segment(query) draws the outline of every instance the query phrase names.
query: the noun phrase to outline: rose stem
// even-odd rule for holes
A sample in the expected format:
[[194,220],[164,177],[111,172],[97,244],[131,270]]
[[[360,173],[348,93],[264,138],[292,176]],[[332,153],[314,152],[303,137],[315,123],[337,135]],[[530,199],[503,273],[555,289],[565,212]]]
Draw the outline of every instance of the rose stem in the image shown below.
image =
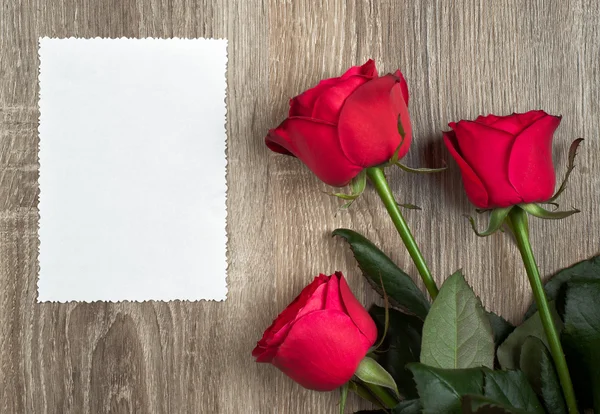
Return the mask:
[[557,330],[555,326],[540,276],[538,267],[535,260],[529,239],[527,214],[524,210],[517,206],[510,211],[508,218],[508,223],[515,236],[524,264],[538,309],[541,320],[547,337],[551,352],[567,404],[569,413],[578,413],[576,399],[567,364]]
[[393,408],[398,405],[398,401],[384,388],[378,385],[369,383],[364,383],[367,387],[376,397],[379,400],[386,406],[389,408]]
[[372,167],[367,169],[367,175],[375,187],[387,210],[402,240],[415,264],[432,299],[435,299],[438,293],[438,289],[429,269],[404,218],[388,184],[382,167]]

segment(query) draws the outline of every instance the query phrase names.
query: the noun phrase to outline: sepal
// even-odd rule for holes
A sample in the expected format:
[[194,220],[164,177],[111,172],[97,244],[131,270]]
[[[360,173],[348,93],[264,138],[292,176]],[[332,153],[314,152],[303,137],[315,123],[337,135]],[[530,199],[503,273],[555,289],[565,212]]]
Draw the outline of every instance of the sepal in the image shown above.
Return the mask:
[[340,193],[327,193],[330,195],[348,201],[339,208],[341,209],[347,209],[364,191],[366,187],[366,183],[367,179],[366,170],[362,170],[355,178],[353,178],[350,184],[351,192],[350,194]]
[[410,203],[406,203],[402,204],[401,203],[397,203],[398,206],[401,207],[408,209],[415,210],[422,210],[422,208],[421,207]]
[[405,139],[406,134],[402,124],[401,115],[398,115],[397,124],[398,131],[401,138],[400,142],[394,153],[389,161],[389,164],[395,164],[398,162],[399,158],[399,153],[401,149]]
[[349,390],[353,392],[360,397],[366,400],[383,409],[385,409],[385,405],[382,404],[369,390],[365,385],[356,381],[352,380],[348,383],[349,387]]
[[339,404],[340,408],[340,414],[345,414],[345,408],[349,389],[350,383],[347,383],[340,387],[340,400]]
[[562,219],[568,217],[572,215],[580,212],[581,210],[575,209],[568,211],[549,211],[545,209],[537,204],[533,203],[527,204],[520,204],[519,207],[528,213],[535,217],[546,219]]
[[481,232],[478,231],[476,226],[475,221],[472,216],[467,216],[474,231],[477,236],[481,237],[485,237],[491,235],[497,231],[500,230],[506,219],[509,213],[514,206],[509,207],[492,209],[489,222],[488,227],[485,231]]
[[403,170],[407,172],[414,173],[427,174],[432,173],[436,173],[444,171],[448,168],[447,167],[435,168],[417,168],[409,167],[397,161],[394,164]]
[[379,363],[367,355],[360,363],[354,375],[363,382],[368,384],[372,384],[384,387],[393,390],[396,396],[400,398],[401,397],[396,384],[393,378]]
[[398,131],[401,138],[400,142],[394,153],[388,162],[388,163],[383,166],[395,165],[405,171],[413,173],[435,173],[443,171],[447,169],[447,167],[439,168],[415,168],[409,167],[399,162],[399,153],[403,145],[405,138],[405,131],[401,120],[401,116],[399,114],[397,122]]
[[389,302],[387,294],[385,290],[385,286],[383,280],[383,278],[380,274],[380,286],[384,302],[384,311],[385,309],[384,317],[384,321],[383,332],[380,341],[373,347],[373,351],[378,350],[383,344],[386,339],[388,333],[390,316],[389,313]]
[[566,173],[564,178],[559,188],[555,194],[549,199],[547,203],[552,204],[552,202],[558,198],[562,192],[566,189],[567,181],[575,166],[574,162],[576,157],[578,148],[584,140],[583,138],[578,138],[571,144],[568,155],[568,164]]

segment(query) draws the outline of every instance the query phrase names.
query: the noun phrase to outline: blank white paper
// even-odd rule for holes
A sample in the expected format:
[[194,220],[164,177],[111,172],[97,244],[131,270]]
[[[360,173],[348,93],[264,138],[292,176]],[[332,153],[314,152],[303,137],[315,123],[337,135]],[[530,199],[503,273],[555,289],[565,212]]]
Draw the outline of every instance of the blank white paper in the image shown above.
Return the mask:
[[41,38],[39,44],[40,68],[40,141],[39,262],[38,301],[65,301],[224,300],[226,296],[226,85],[227,41],[215,39],[61,39]]

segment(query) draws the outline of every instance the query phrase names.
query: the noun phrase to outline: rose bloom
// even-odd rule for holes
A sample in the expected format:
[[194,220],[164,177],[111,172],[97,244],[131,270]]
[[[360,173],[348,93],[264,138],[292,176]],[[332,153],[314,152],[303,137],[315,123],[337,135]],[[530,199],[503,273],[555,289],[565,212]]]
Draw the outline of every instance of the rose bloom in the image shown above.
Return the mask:
[[[318,85],[291,99],[289,115],[278,127],[270,131],[266,138],[266,145],[273,151],[297,157],[323,181],[329,185],[341,187],[347,184],[364,169],[387,162],[402,143],[399,153],[399,159],[406,154],[410,146],[412,135],[408,109],[408,91],[406,83],[400,71],[379,77],[373,60],[369,60],[364,65],[352,67],[340,77],[322,80]],[[405,135],[403,141],[399,131],[399,122]]]
[[555,172],[552,159],[552,141],[554,132],[560,123],[561,117],[550,115],[539,109],[525,113],[502,116],[491,115],[480,116],[474,121],[463,120],[448,124],[452,131],[444,132],[444,142],[460,167],[466,192],[471,202],[480,208],[506,207],[522,203],[542,202],[552,197],[555,185]]
[[252,353],[258,362],[271,363],[296,382],[306,388],[319,391],[330,391],[343,385],[351,379],[361,361],[377,339],[377,330],[374,322],[368,313],[353,295],[341,272],[337,272],[330,276],[320,275],[300,293],[298,297],[281,313],[266,331]]

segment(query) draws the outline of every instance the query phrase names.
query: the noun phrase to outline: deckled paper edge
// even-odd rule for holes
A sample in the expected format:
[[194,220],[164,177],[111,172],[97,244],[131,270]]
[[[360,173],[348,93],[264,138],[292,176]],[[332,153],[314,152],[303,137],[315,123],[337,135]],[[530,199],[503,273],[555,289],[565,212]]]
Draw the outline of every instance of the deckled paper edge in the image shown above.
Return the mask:
[[[229,86],[227,80],[229,65],[229,43],[227,38],[182,38],[178,37],[164,38],[147,37],[141,38],[122,37],[116,38],[98,37],[88,38],[72,36],[68,37],[55,37],[43,36],[38,38],[37,46],[38,64],[38,75],[37,79],[38,91],[37,105],[38,109],[38,146],[37,153],[38,175],[38,191],[37,226],[38,245],[36,255],[36,263],[35,267],[37,272],[35,284],[36,290],[36,303],[40,304],[55,303],[141,303],[168,302],[185,303],[208,302],[223,302],[229,298],[229,267],[230,263],[228,209],[229,185],[228,187],[229,165],[228,155],[229,147],[228,123],[229,119],[228,90]],[[42,113],[41,108],[42,91],[41,86],[42,61],[40,52],[43,40],[72,40],[160,40],[194,40],[225,41],[225,94],[224,98],[225,108],[224,130],[225,134],[225,206],[225,251],[226,255],[225,272],[225,299],[198,299],[194,300],[182,299],[159,299],[137,300],[110,300],[102,299],[90,301],[78,300],[53,301],[49,300],[39,301],[39,283],[41,274],[40,253],[41,244],[40,231],[41,218],[40,203],[42,195],[40,183],[41,169],[40,156],[42,148],[41,132],[40,130]]]

